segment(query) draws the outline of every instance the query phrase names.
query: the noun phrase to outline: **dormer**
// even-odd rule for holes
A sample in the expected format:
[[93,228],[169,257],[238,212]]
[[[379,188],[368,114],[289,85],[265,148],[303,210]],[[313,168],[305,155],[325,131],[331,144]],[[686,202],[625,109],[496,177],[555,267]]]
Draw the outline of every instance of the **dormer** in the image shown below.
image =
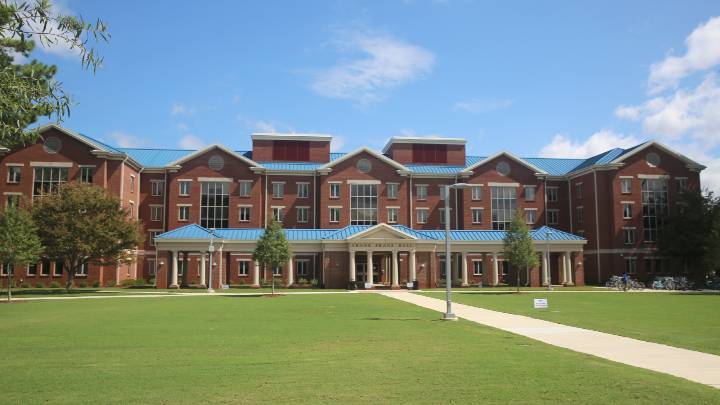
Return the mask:
[[253,147],[252,158],[258,162],[307,162],[326,163],[330,161],[330,145],[332,138],[330,135],[317,134],[273,133],[256,133],[252,134]]
[[400,163],[405,164],[432,165],[442,165],[465,166],[465,146],[466,140],[461,138],[425,137],[391,137],[383,149],[383,154]]

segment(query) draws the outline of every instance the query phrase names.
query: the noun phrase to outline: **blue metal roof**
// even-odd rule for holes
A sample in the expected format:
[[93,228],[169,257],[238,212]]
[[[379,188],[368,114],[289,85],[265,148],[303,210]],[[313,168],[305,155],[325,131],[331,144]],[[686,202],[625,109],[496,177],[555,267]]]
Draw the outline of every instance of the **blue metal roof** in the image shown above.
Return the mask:
[[218,237],[214,232],[197,224],[191,224],[164,233],[156,236],[156,239],[208,239],[212,236],[214,237]]
[[120,151],[125,153],[133,159],[145,167],[152,168],[166,167],[171,163],[195,152],[197,150],[177,149],[160,149],[138,148],[119,148]]
[[432,174],[449,174],[454,175],[461,171],[466,167],[462,166],[442,165],[427,165],[409,164],[405,164],[405,166],[415,173]]
[[76,133],[79,137],[91,143],[93,143],[101,147],[104,151],[117,153],[121,153],[121,151],[120,150],[105,143],[96,139],[81,133]]
[[563,175],[573,171],[573,169],[585,161],[585,159],[572,159],[550,158],[522,158],[522,159],[552,175]]
[[304,162],[257,162],[266,168],[272,170],[295,171],[315,171],[325,164],[324,163]]

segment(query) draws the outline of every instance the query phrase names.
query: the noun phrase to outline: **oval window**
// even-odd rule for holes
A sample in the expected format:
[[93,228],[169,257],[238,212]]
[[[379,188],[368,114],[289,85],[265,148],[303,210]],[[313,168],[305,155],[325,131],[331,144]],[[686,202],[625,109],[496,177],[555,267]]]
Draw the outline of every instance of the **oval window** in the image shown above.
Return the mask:
[[51,154],[55,154],[59,152],[62,147],[62,143],[60,139],[56,137],[52,136],[47,138],[46,138],[43,145],[43,148],[45,152]]
[[657,153],[653,152],[651,152],[646,155],[646,161],[649,166],[654,167],[658,166],[660,162],[660,157]]
[[213,155],[209,160],[208,163],[208,167],[213,170],[217,171],[221,170],[224,166],[224,160],[221,156],[217,155]]
[[504,176],[507,176],[510,172],[510,167],[508,163],[504,161],[503,162],[499,162],[496,167],[496,171],[500,174]]
[[360,159],[357,163],[356,167],[359,171],[363,173],[367,173],[371,170],[372,166],[370,161],[367,159]]

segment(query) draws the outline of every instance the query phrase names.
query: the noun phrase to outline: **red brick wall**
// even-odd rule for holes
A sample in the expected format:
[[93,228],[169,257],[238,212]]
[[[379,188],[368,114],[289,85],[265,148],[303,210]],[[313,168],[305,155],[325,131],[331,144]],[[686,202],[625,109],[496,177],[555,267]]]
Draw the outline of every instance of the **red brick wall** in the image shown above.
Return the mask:
[[[272,206],[285,206],[283,210],[284,214],[283,226],[287,228],[314,228],[316,222],[315,197],[315,178],[311,176],[268,175],[267,190],[266,198],[268,202],[267,211],[268,218],[272,218]],[[273,182],[285,182],[284,194],[284,198],[273,198]],[[308,207],[308,216],[306,224],[298,222],[298,207]],[[298,183],[308,183],[308,198],[298,198]]]
[[[409,163],[413,163],[413,144],[409,143],[395,143],[389,147],[386,154],[397,162],[404,164]],[[451,145],[447,145],[447,165],[457,165],[464,166],[466,161],[465,150],[465,145]],[[426,163],[419,162],[419,164],[424,164]]]
[[[330,159],[330,141],[309,141],[309,162],[327,163]],[[253,160],[257,162],[272,161],[273,159],[273,140],[253,140]]]

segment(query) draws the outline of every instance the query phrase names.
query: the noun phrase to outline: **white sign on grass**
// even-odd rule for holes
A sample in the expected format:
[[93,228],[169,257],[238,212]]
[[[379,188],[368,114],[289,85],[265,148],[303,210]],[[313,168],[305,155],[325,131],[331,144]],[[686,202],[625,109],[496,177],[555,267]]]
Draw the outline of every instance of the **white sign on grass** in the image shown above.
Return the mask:
[[548,308],[548,303],[547,299],[543,298],[537,298],[535,299],[534,300],[534,308],[537,309],[544,309]]

